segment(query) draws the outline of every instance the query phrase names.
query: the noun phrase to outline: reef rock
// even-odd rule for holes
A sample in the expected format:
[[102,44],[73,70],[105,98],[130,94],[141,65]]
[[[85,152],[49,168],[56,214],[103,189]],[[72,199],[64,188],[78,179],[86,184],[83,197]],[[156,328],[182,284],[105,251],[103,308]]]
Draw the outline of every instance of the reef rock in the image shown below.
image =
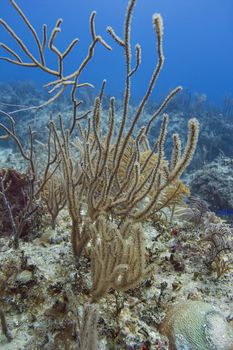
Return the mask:
[[210,206],[210,209],[214,211],[223,211],[233,212],[233,195],[232,191],[233,185],[233,159],[225,157],[218,157],[217,159],[206,165],[201,169],[195,172],[192,179],[190,184],[191,192],[194,196],[199,196],[206,201],[207,201]]
[[169,350],[233,350],[233,327],[226,321],[224,316],[211,304],[199,301],[189,301],[184,303],[176,305],[169,311],[160,327],[160,330],[162,334],[167,336],[169,340]]

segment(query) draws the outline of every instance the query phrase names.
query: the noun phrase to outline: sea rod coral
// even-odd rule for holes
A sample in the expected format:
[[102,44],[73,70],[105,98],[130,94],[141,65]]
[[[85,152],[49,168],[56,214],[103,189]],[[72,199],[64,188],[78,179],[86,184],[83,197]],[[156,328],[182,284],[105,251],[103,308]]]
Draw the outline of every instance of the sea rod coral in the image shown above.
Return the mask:
[[[114,126],[116,116],[113,97],[110,101],[108,127],[107,131],[103,132],[101,122],[101,103],[106,82],[104,81],[100,92],[95,101],[93,109],[79,116],[78,109],[81,102],[76,100],[76,90],[90,83],[79,84],[80,75],[94,54],[94,48],[98,42],[104,45],[107,49],[112,49],[101,36],[96,34],[95,23],[95,11],[90,15],[90,31],[92,40],[85,58],[76,70],[64,77],[63,72],[64,59],[78,41],[74,40],[62,54],[54,42],[61,29],[62,20],[58,20],[47,43],[47,26],[43,25],[43,38],[41,42],[34,28],[15,1],[11,0],[12,5],[33,35],[39,52],[39,58],[35,57],[25,43],[5,21],[1,19],[0,23],[14,39],[29,60],[25,61],[5,43],[0,46],[12,56],[1,58],[21,66],[36,67],[57,78],[46,85],[51,88],[50,92],[58,91],[46,104],[52,102],[70,86],[73,111],[71,125],[68,130],[64,130],[62,116],[59,116],[60,126],[59,133],[52,118],[50,122],[50,132],[53,136],[48,140],[55,143],[55,147],[49,146],[55,152],[54,161],[49,163],[50,172],[46,169],[45,182],[58,170],[62,172],[64,180],[68,208],[72,222],[72,231],[71,238],[74,255],[79,256],[90,238],[87,228],[86,221],[95,222],[99,215],[103,214],[108,218],[112,216],[120,221],[120,225],[124,224],[127,219],[137,222],[145,219],[155,212],[167,207],[181,186],[180,177],[192,158],[196,146],[198,131],[198,122],[194,119],[190,119],[187,143],[182,155],[179,135],[174,135],[174,142],[172,158],[170,162],[166,159],[164,150],[168,121],[168,116],[164,114],[158,139],[151,146],[147,137],[152,123],[161,113],[170,100],[181,88],[177,87],[165,98],[161,105],[154,113],[147,124],[135,134],[135,128],[156,82],[164,62],[163,47],[163,22],[160,14],[155,14],[152,19],[154,29],[157,39],[157,47],[158,61],[152,73],[148,86],[135,114],[131,120],[130,127],[126,131],[126,121],[129,117],[129,106],[131,94],[131,79],[141,65],[141,46],[136,44],[136,65],[132,68],[131,27],[131,22],[136,1],[130,1],[127,10],[123,38],[119,37],[112,27],[108,27],[107,31],[125,53],[125,89],[123,101],[123,111],[119,131]],[[53,69],[45,64],[45,45],[58,56],[58,70]],[[12,131],[0,124],[8,135],[12,137]],[[85,211],[81,210],[85,205]]]
[[[166,155],[165,148],[169,119],[168,115],[163,113],[166,106],[181,89],[179,86],[170,92],[143,127],[138,128],[138,123],[142,118],[143,111],[154,88],[164,63],[163,44],[163,20],[159,13],[152,16],[152,23],[157,43],[156,50],[158,58],[145,91],[133,115],[130,115],[131,85],[133,77],[142,66],[141,47],[138,43],[135,48],[135,65],[131,41],[131,26],[136,0],[129,0],[122,37],[118,35],[112,27],[106,28],[111,38],[117,43],[125,58],[125,82],[120,125],[116,126],[117,115],[114,96],[110,98],[107,124],[103,116],[102,105],[106,81],[104,80],[92,107],[88,110],[82,110],[77,91],[82,88],[92,86],[89,82],[81,83],[81,77],[94,55],[97,43],[102,45],[109,51],[112,47],[97,33],[95,24],[96,12],[90,15],[90,43],[86,55],[78,66],[68,74],[64,73],[65,60],[77,43],[75,38],[63,52],[56,46],[56,37],[61,31],[62,19],[58,20],[49,36],[46,24],[43,27],[41,40],[32,24],[14,0],[9,1],[34,39],[34,44],[38,52],[37,56],[33,47],[28,47],[25,42],[8,23],[0,18],[0,24],[8,33],[18,46],[18,52],[3,42],[0,46],[6,54],[1,59],[19,66],[39,69],[48,75],[49,81],[46,86],[52,97],[40,105],[27,108],[28,114],[31,110],[42,108],[53,102],[66,91],[70,91],[72,110],[70,117],[70,125],[67,129],[62,113],[49,116],[47,144],[41,144],[29,127],[29,139],[26,145],[18,137],[15,126],[16,122],[12,116],[20,110],[4,115],[8,123],[0,122],[0,127],[4,133],[3,139],[11,138],[16,144],[22,157],[28,165],[27,175],[32,189],[30,200],[44,201],[51,216],[54,228],[58,212],[64,207],[68,210],[71,230],[71,244],[76,266],[82,270],[83,256],[90,261],[92,286],[89,299],[92,304],[100,301],[111,289],[117,292],[126,291],[137,286],[154,273],[154,264],[146,259],[146,253],[143,223],[165,208],[172,211],[173,206],[182,200],[189,191],[180,178],[192,159],[197,143],[199,128],[198,121],[194,119],[189,120],[186,145],[182,145],[178,134],[173,134],[173,147],[170,159]],[[97,307],[86,305],[83,315],[83,325],[79,324],[81,349],[87,349],[97,349],[97,324],[98,318]],[[54,304],[48,314],[59,311],[63,314],[68,310],[67,306],[72,298],[72,294],[64,291],[61,303]],[[151,144],[148,137],[154,120],[161,116],[159,136]],[[35,150],[41,146],[46,150],[46,162],[38,161]],[[49,52],[57,56],[57,64],[55,68],[47,64]],[[94,323],[95,333],[93,338],[90,333]],[[59,290],[59,286],[52,285],[51,290]]]

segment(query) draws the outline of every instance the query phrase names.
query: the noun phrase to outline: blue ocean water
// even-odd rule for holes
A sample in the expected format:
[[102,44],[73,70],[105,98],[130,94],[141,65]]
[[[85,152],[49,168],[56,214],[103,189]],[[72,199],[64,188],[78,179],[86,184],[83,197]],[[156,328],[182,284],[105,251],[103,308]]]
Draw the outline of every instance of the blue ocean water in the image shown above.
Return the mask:
[[[132,31],[132,42],[142,44],[142,64],[133,82],[133,94],[134,98],[142,97],[157,59],[155,47],[155,39],[151,20],[152,14],[157,12],[161,13],[164,20],[164,52],[166,60],[155,91],[158,96],[165,95],[168,90],[179,85],[201,94],[205,94],[210,100],[218,103],[222,97],[233,93],[233,0],[138,0],[133,20]],[[42,23],[48,23],[48,33],[52,30],[58,18],[63,18],[62,31],[57,37],[56,43],[59,48],[65,49],[75,36],[79,38],[79,43],[66,62],[66,72],[70,72],[83,60],[90,42],[89,17],[92,10],[97,10],[96,23],[96,31],[104,37],[113,48],[113,52],[109,52],[100,46],[96,50],[94,58],[82,76],[82,82],[89,81],[99,88],[103,79],[108,79],[107,92],[117,96],[124,90],[124,59],[122,50],[114,44],[106,32],[106,27],[110,24],[121,37],[123,33],[124,18],[128,0],[113,1],[105,0],[92,1],[88,0],[83,1],[73,0],[32,0],[28,1],[18,0],[17,2],[40,35],[42,31]],[[2,61],[0,65],[1,81],[34,80],[39,86],[49,81],[49,77],[37,69],[27,69],[15,66]],[[32,36],[8,0],[1,0],[0,9],[0,17],[7,21],[31,49],[33,45]],[[1,26],[0,29],[0,41],[6,43],[20,54],[21,51]],[[48,52],[47,60],[50,65],[57,65],[53,55]],[[4,55],[2,49],[0,55]],[[34,45],[34,53],[36,49]]]

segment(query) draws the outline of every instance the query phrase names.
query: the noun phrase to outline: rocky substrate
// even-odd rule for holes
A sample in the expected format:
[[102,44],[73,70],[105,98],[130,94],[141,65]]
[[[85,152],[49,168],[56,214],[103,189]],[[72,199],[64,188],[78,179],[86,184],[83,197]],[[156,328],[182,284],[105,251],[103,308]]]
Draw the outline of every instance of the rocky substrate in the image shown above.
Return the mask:
[[192,175],[186,178],[189,181],[191,192],[204,200],[208,203],[211,210],[215,211],[218,215],[222,217],[230,223],[233,223],[233,191],[232,193],[233,185],[233,158],[223,156],[219,156],[213,161],[207,164],[200,169],[192,173]]
[[[21,241],[19,249],[15,251],[10,245],[10,239],[6,237],[0,237],[0,308],[4,313],[8,327],[8,338],[1,330],[0,335],[0,348],[6,350],[47,350],[56,349],[79,350],[80,330],[82,319],[83,306],[89,302],[91,285],[90,260],[88,256],[83,256],[77,264],[72,255],[69,233],[70,227],[70,221],[65,209],[60,215],[56,230],[50,230],[49,222],[44,221],[39,237],[29,242]],[[176,223],[171,226],[150,222],[144,223],[147,251],[147,262],[155,264],[155,270],[151,279],[145,281],[136,289],[119,293],[112,291],[99,301],[99,310],[98,333],[100,350],[158,350],[173,349],[168,347],[168,339],[159,332],[161,323],[171,306],[191,300],[208,302],[218,309],[231,326],[233,309],[232,270],[227,270],[225,274],[218,278],[214,269],[207,264],[208,248],[200,239],[200,232],[181,223]]]

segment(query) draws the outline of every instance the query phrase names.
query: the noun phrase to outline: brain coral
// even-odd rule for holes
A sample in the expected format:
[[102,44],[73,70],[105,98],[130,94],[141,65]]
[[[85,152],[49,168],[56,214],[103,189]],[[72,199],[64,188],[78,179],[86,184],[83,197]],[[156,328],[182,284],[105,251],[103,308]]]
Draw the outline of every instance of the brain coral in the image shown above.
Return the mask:
[[225,319],[223,315],[210,304],[199,301],[189,301],[175,306],[169,311],[160,327],[161,333],[167,336],[169,340],[169,350],[233,350],[233,328]]

